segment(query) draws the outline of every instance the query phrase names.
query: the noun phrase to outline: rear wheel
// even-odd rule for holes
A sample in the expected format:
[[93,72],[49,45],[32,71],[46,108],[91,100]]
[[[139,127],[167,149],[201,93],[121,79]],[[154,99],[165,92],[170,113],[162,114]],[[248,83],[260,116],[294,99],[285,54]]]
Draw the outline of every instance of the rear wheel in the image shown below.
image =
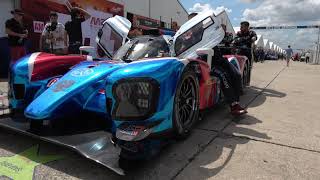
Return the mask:
[[189,135],[194,123],[198,120],[199,116],[199,83],[196,77],[196,75],[192,69],[187,69],[183,74],[181,79],[178,85],[174,101],[173,112],[173,122],[174,130],[175,134],[178,139],[184,139]]
[[251,73],[251,69],[249,64],[247,63],[246,63],[243,71],[242,80],[242,87],[244,88],[250,85]]

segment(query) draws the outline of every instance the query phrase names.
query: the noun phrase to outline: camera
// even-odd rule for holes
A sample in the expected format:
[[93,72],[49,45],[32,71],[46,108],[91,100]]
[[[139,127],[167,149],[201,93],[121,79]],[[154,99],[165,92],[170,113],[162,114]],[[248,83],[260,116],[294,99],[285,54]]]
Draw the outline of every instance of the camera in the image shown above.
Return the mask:
[[52,22],[51,25],[46,28],[47,31],[50,32],[55,31],[57,27],[58,22],[57,24],[57,22]]

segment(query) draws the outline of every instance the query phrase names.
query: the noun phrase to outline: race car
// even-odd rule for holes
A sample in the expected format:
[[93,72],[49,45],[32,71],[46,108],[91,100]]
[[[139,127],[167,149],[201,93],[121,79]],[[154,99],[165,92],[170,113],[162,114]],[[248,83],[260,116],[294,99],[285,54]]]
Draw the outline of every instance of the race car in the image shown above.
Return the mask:
[[[28,103],[23,114],[29,119],[31,132],[38,133],[45,127],[64,117],[70,117],[83,111],[88,111],[99,114],[112,124],[110,131],[112,135],[112,142],[122,148],[122,152],[129,159],[131,155],[143,152],[145,146],[141,146],[146,140],[158,137],[162,137],[169,132],[174,134],[178,138],[186,138],[191,131],[193,126],[198,120],[200,111],[216,106],[221,100],[221,94],[220,79],[210,74],[214,53],[213,48],[219,44],[224,37],[224,32],[219,21],[211,10],[200,14],[183,24],[174,37],[164,36],[142,36],[128,41],[127,37],[131,24],[127,19],[117,16],[106,21],[98,35],[97,42],[111,60],[99,61],[84,61],[74,66],[62,76],[55,76],[63,73],[55,73],[50,77],[38,73],[37,68],[45,71],[49,67],[45,64],[39,66],[34,64],[31,58],[34,54],[21,60],[15,66],[11,75],[12,96],[10,101],[15,103],[18,92],[16,86],[20,79],[25,84],[23,94],[19,96],[22,100]],[[225,55],[225,59],[234,65],[242,75],[243,86],[247,86],[250,80],[251,69],[247,57],[235,55]],[[111,35],[115,43],[119,44],[124,43],[116,53],[105,39]],[[207,59],[197,58],[206,54]],[[25,99],[32,95],[30,103]],[[35,84],[40,86],[34,90]]]

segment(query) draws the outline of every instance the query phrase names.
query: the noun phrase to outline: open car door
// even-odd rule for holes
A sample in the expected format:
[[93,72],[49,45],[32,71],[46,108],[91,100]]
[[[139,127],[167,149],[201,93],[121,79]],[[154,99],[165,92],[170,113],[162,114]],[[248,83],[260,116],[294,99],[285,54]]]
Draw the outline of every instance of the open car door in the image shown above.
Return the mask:
[[131,22],[127,19],[123,17],[117,15],[104,21],[103,26],[99,31],[97,37],[96,36],[96,41],[98,45],[105,53],[108,58],[112,58],[112,57],[117,50],[123,45],[126,39],[128,34],[131,27]]
[[216,17],[213,11],[207,11],[196,16],[188,21],[184,24],[183,24],[174,37],[173,46],[173,55],[177,57],[182,59],[189,58],[193,58],[197,57],[196,50],[200,48],[212,48],[219,44],[223,39],[225,34],[218,19]]

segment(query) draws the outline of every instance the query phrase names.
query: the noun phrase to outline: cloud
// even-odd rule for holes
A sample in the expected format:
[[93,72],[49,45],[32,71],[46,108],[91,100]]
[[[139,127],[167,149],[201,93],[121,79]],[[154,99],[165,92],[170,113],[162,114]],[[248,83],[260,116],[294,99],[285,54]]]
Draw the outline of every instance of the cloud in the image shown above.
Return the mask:
[[200,12],[207,11],[211,10],[214,11],[215,14],[219,14],[221,12],[225,10],[227,13],[231,13],[232,11],[232,9],[227,8],[223,6],[216,7],[214,10],[211,5],[207,3],[208,4],[195,3],[192,8],[189,8],[189,11],[192,12]]
[[210,4],[207,4],[195,3],[192,8],[189,8],[189,11],[194,12],[200,12],[204,11],[213,10],[213,9]]
[[252,24],[257,25],[277,25],[279,24],[284,25],[288,25],[306,22],[309,24],[316,23],[320,21],[320,15],[319,17],[320,7],[320,1],[312,0],[264,0],[257,8],[253,9],[246,9],[243,13],[243,20],[249,20]]
[[[243,12],[243,16],[240,20],[246,20],[250,22],[254,26],[258,26],[299,25],[309,25],[314,24],[316,25],[320,23],[320,18],[319,14],[320,10],[320,1],[318,0],[263,0],[258,7],[250,9],[245,9]],[[317,29],[301,29],[299,30],[279,30],[257,31],[257,33],[263,34],[265,38],[269,39],[284,48],[289,44],[298,49],[307,48],[314,44],[315,41],[317,41]],[[242,2],[245,1],[249,2],[251,0],[241,0]]]

